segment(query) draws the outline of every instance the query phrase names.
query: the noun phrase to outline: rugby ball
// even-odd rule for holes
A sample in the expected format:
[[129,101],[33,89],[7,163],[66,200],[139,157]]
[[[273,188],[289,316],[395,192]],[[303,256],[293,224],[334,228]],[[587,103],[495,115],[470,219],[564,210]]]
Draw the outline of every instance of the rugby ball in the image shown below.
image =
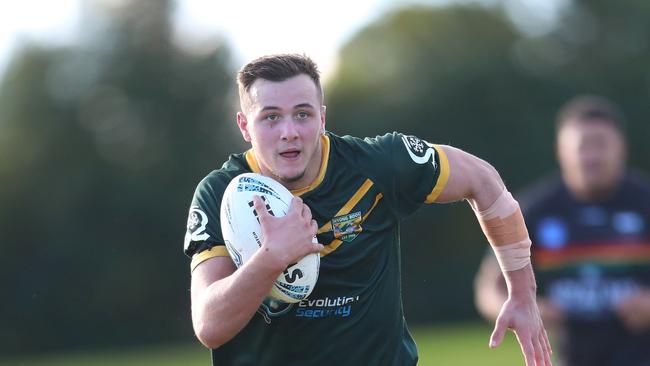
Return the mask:
[[[224,193],[220,210],[220,224],[226,247],[235,264],[239,268],[250,259],[255,252],[261,247],[263,238],[257,214],[253,206],[253,195],[259,195],[263,200],[270,215],[279,217],[287,214],[293,196],[290,191],[274,179],[255,173],[244,173],[234,178],[229,184]],[[313,253],[304,257],[296,263],[289,265],[285,270],[275,281],[269,295],[273,299],[288,303],[295,303],[307,298],[312,291],[318,278],[320,261],[319,253]]]

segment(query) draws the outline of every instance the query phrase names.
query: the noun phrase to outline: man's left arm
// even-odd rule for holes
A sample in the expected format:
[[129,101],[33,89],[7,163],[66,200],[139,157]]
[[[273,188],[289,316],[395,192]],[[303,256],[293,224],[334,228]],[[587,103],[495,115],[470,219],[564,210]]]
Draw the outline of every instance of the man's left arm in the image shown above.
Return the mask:
[[507,190],[497,171],[488,163],[466,152],[449,146],[437,145],[447,157],[449,173],[447,183],[434,202],[442,203],[466,200],[475,212],[483,230],[497,257],[508,288],[508,298],[502,307],[490,340],[490,347],[496,347],[501,343],[507,329],[511,329],[516,335],[525,359],[527,366],[551,365],[551,348],[541,318],[536,299],[536,284],[530,260],[530,240],[518,204]]

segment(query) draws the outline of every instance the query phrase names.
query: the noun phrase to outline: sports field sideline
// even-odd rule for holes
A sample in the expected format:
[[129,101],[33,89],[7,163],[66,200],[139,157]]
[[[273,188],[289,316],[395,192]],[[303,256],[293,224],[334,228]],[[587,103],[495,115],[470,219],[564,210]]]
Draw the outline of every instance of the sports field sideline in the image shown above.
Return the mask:
[[[469,323],[457,325],[443,325],[427,327],[414,327],[413,332],[420,354],[420,361],[418,365],[455,366],[474,365],[495,366],[523,365],[523,360],[513,334],[509,333],[501,347],[492,350],[487,347],[491,329],[488,325],[481,323]],[[188,366],[211,365],[209,352],[197,344],[149,347],[124,350],[79,352],[8,359],[0,358],[0,366],[39,366],[43,365],[54,366],[111,366],[115,365],[126,366],[174,366],[179,365]]]

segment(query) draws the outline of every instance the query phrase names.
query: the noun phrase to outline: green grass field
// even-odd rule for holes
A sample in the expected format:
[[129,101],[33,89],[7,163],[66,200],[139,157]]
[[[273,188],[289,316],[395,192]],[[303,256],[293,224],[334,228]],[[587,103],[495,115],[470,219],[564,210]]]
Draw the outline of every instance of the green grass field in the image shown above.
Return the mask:
[[[420,327],[412,329],[420,354],[420,360],[419,365],[453,366],[476,365],[488,366],[523,365],[523,360],[514,336],[510,333],[499,348],[492,350],[487,347],[491,329],[487,325],[479,324],[463,324],[451,326]],[[174,366],[178,365],[189,366],[210,365],[209,352],[197,344],[152,347],[124,350],[78,352],[72,353],[37,356],[9,359],[0,359],[0,365],[5,366],[112,366],[116,365],[125,366]]]

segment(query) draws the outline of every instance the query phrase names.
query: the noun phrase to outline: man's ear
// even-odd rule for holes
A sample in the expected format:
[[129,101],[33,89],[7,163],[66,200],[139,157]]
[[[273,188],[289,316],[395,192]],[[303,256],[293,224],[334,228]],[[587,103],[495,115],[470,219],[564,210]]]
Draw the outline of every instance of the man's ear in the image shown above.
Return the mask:
[[241,112],[241,111],[237,113],[237,124],[243,137],[246,142],[251,142],[251,139],[250,134],[248,130],[248,122],[246,116],[243,112]]
[[327,106],[323,105],[321,107],[321,120],[320,133],[323,134],[325,133],[326,117],[326,107]]

